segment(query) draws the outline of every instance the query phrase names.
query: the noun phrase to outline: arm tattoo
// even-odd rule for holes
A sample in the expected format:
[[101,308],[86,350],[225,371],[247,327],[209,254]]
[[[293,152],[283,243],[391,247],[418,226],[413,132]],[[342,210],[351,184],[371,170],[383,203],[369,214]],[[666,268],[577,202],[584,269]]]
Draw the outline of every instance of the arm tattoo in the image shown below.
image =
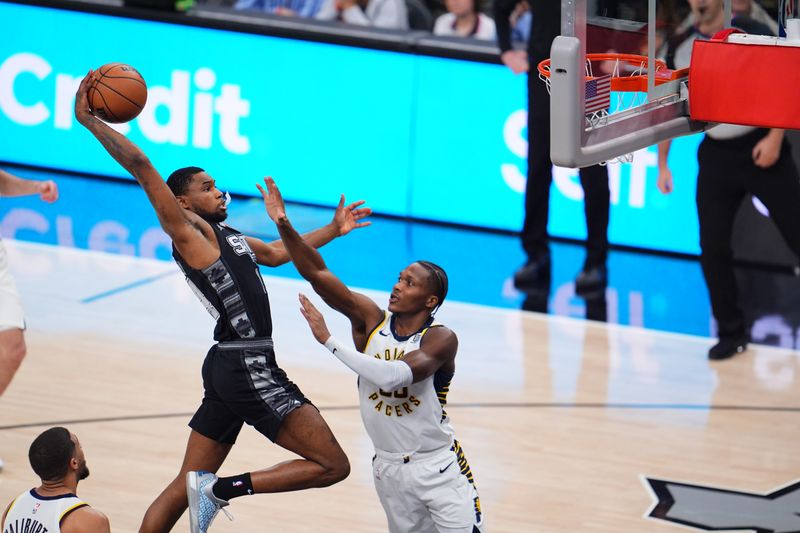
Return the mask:
[[147,160],[143,152],[125,137],[97,119],[93,119],[91,123],[91,130],[95,136],[101,143],[112,157],[138,180],[138,176],[136,170],[140,161]]

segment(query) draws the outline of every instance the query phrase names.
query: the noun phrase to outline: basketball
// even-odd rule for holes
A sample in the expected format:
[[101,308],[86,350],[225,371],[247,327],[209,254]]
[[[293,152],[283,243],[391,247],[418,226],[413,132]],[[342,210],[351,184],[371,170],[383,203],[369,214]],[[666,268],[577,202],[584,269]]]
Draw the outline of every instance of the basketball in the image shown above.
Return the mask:
[[95,81],[88,91],[88,98],[91,111],[95,116],[108,123],[123,123],[134,119],[144,108],[147,98],[147,88],[144,80],[137,70],[130,65],[119,63],[110,63],[102,66],[95,71]]

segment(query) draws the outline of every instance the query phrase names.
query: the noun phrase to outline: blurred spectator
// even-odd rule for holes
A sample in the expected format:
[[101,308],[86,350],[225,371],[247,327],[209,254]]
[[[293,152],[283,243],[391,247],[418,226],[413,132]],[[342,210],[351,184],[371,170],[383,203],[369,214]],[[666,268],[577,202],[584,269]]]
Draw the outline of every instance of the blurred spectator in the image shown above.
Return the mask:
[[323,5],[325,0],[237,0],[233,7],[238,10],[250,10],[285,16],[291,16],[311,18],[317,15]]
[[444,0],[448,12],[437,18],[433,32],[437,36],[456,36],[474,38],[484,40],[493,40],[496,36],[495,22],[488,16],[480,11],[481,7],[481,0]]
[[408,12],[404,0],[322,0],[322,5],[315,18],[322,20],[336,20],[350,24],[393,29],[409,29]]
[[[772,35],[778,35],[778,25],[776,17],[771,16],[756,0],[732,0],[731,9],[733,17],[747,17],[768,27]],[[682,22],[676,32],[678,34],[688,31],[698,24],[697,17],[694,12],[690,12]]]

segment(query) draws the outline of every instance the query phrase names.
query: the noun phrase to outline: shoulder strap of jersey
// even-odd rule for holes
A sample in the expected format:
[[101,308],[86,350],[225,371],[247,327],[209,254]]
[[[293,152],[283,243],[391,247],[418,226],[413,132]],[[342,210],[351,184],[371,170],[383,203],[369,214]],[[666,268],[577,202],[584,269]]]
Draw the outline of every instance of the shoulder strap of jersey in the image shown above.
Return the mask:
[[382,329],[387,322],[390,316],[390,313],[384,309],[383,313],[384,315],[382,320],[372,329],[368,335],[364,348],[368,347],[373,337],[378,331]]
[[[22,495],[20,495],[15,498],[9,505],[6,510],[6,516],[10,515],[10,514],[16,503]],[[3,525],[5,524],[0,524],[0,528],[5,526]]]
[[442,324],[437,322],[433,322],[433,323],[423,329],[420,333],[420,337],[422,337],[432,328],[440,327],[444,327],[444,325]]
[[79,500],[72,505],[71,505],[60,514],[59,519],[59,524],[62,524],[65,518],[74,511],[80,508],[89,506],[88,504],[81,500]]

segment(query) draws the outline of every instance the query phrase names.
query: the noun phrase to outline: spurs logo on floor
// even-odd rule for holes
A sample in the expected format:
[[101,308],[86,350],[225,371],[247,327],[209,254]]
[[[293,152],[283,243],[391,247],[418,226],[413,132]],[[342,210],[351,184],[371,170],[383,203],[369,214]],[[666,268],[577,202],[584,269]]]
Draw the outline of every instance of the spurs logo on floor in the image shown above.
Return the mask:
[[734,530],[753,531],[760,533],[793,533],[800,532],[800,480],[765,495],[731,490],[714,487],[645,478],[654,497],[657,501],[649,513],[649,517],[708,531]]

